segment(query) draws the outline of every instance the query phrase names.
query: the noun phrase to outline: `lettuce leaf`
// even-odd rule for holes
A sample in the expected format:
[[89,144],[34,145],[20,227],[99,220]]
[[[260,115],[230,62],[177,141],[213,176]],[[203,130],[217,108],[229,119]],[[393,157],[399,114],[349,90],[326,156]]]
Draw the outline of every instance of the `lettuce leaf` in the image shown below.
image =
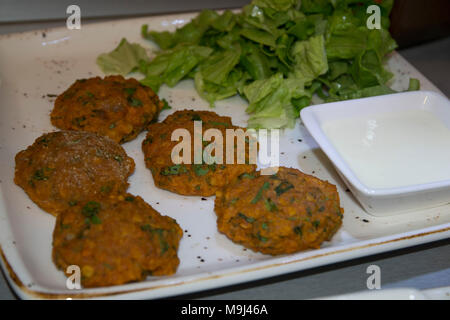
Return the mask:
[[195,85],[198,93],[210,103],[211,107],[214,107],[214,102],[236,94],[244,76],[244,72],[240,69],[235,67],[239,62],[241,54],[241,50],[240,46],[236,46],[232,49],[218,51],[203,61],[199,66],[194,78]]
[[254,0],[252,3],[257,6],[261,8],[265,8],[272,9],[276,11],[286,11],[291,8],[297,5],[298,1],[296,0]]
[[311,36],[308,40],[296,42],[292,49],[292,55],[294,58],[295,63],[293,67],[293,77],[301,80],[305,83],[309,83],[316,78],[328,71],[328,62],[325,49],[324,38],[321,34],[320,36]]
[[243,42],[241,47],[243,51],[240,57],[240,64],[248,73],[254,80],[258,80],[267,78],[273,73],[270,69],[270,64],[269,59],[261,50],[258,46],[252,43],[248,42]]
[[344,91],[339,95],[333,96],[327,99],[327,102],[329,102],[345,100],[361,98],[395,93],[398,92],[394,90],[385,85],[377,85],[360,89],[350,90],[346,92]]
[[148,25],[143,25],[141,29],[141,35],[145,38],[156,42],[160,48],[164,50],[172,48],[181,43],[188,44],[199,44],[200,41],[203,35],[219,16],[219,14],[211,10],[203,10],[197,17],[174,32],[162,31],[164,32],[148,31]]
[[248,74],[239,69],[233,69],[222,83],[218,84],[204,79],[203,74],[200,72],[195,73],[194,80],[195,86],[197,91],[201,97],[208,101],[211,107],[214,107],[216,101],[221,100],[236,95],[245,82],[249,78]]
[[413,91],[420,90],[420,81],[418,79],[414,78],[410,78],[409,81],[409,85],[407,91]]
[[367,34],[366,30],[362,26],[361,28],[357,28],[345,29],[340,29],[335,31],[329,38],[326,43],[326,48],[327,58],[331,60],[342,59],[352,59],[359,55],[366,49],[367,45]]
[[108,53],[100,54],[97,58],[97,64],[100,68],[105,74],[117,74],[126,75],[135,69],[139,67],[140,61],[149,61],[145,48],[140,45],[135,43],[131,44],[124,37],[117,47],[112,51]]
[[391,77],[392,79],[392,74],[383,67],[382,62],[379,57],[374,50],[368,50],[358,56],[352,64],[351,73],[354,79],[358,86],[363,88],[372,86],[380,84],[385,84]]
[[145,74],[146,78],[140,82],[143,84],[148,84],[152,89],[158,87],[162,83],[166,83],[169,87],[173,87],[175,85],[181,80],[189,75],[189,74],[197,65],[211,54],[213,50],[207,47],[192,45],[182,45],[172,49],[161,53],[148,64],[141,66],[141,72]]
[[[309,92],[304,89],[304,84],[301,80],[293,78],[284,78],[280,72],[267,79],[261,80],[257,80],[248,85],[243,88],[243,93],[250,103],[246,111],[251,115],[247,125],[251,128],[280,128],[287,127],[291,128],[295,125],[295,120],[298,116],[299,104],[305,100],[299,101],[304,96],[308,102],[311,96]],[[295,99],[297,104],[292,103]]]

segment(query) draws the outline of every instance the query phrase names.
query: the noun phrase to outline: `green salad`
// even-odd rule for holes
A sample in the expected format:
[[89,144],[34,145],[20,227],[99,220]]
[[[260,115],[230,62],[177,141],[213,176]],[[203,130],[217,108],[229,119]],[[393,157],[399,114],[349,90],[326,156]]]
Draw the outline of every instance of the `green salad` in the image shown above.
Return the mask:
[[[197,93],[214,107],[215,102],[238,94],[249,102],[246,112],[250,115],[248,126],[252,128],[276,128],[293,127],[301,109],[311,104],[311,98],[315,93],[325,102],[335,101],[381,95],[395,92],[387,84],[393,75],[382,64],[387,54],[396,48],[396,43],[389,34],[389,16],[394,0],[301,0],[254,0],[237,14],[227,10],[221,14],[205,9],[190,22],[173,32],[159,32],[150,30],[146,24],[142,26],[141,33],[144,38],[156,43],[160,49],[153,59],[149,59],[144,50],[139,44],[131,44],[125,39],[111,52],[100,55],[96,62],[105,73],[127,74],[136,70],[144,75],[141,83],[150,87],[157,93],[163,83],[173,88],[182,79],[193,79]],[[377,4],[381,11],[380,29],[369,29],[366,24],[370,14],[366,13],[367,6]],[[420,85],[417,79],[410,79],[409,90],[418,90]]]

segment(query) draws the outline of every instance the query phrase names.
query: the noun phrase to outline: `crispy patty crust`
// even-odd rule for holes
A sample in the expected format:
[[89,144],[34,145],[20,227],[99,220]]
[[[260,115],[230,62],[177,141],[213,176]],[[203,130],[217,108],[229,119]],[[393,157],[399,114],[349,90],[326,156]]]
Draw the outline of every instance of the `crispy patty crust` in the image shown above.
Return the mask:
[[81,284],[85,287],[97,287],[123,284],[129,282],[142,280],[149,275],[157,276],[174,274],[179,264],[177,253],[179,242],[182,236],[182,230],[174,219],[160,214],[156,211],[140,197],[126,194],[107,199],[97,199],[81,203],[61,213],[57,218],[53,235],[53,260],[57,267],[64,271],[71,265],[79,265],[81,272]]
[[233,241],[255,251],[273,255],[288,254],[310,248],[319,248],[322,242],[330,240],[342,224],[343,211],[340,207],[339,198],[336,187],[327,182],[303,173],[296,169],[281,167],[275,175],[249,175],[243,176],[233,184],[227,186],[218,192],[215,201],[215,210],[217,217],[218,230]]
[[[180,142],[171,140],[172,133],[177,129],[185,129],[189,131],[191,138],[191,162],[193,162],[194,156],[194,121],[201,121],[203,133],[208,129],[213,128],[218,129],[221,133],[226,147],[226,129],[243,129],[232,125],[231,118],[220,116],[213,112],[207,111],[182,110],[178,111],[167,117],[163,122],[150,125],[148,134],[142,145],[146,165],[151,171],[156,186],[160,188],[184,195],[211,196],[218,190],[238,177],[243,174],[255,171],[257,165],[251,164],[247,164],[249,159],[248,150],[248,143],[245,152],[245,158],[246,162],[242,164],[226,164],[226,151],[223,149],[223,164],[212,163],[207,165],[204,161],[200,164],[174,164],[171,157],[173,148]],[[208,141],[202,141],[203,147],[206,147],[212,142]]]
[[18,153],[15,158],[15,183],[24,189],[31,199],[44,210],[55,215],[80,201],[92,196],[99,197],[105,197],[126,191],[128,187],[127,179],[133,173],[135,165],[134,160],[128,156],[120,145],[108,138],[93,133],[73,131],[59,131],[45,134],[36,139],[34,143],[25,150]]
[[57,97],[51,115],[51,121],[53,125],[61,129],[86,131],[93,132],[109,137],[118,143],[122,143],[134,139],[141,131],[145,129],[152,120],[156,119],[164,104],[150,88],[142,85],[134,78],[127,79],[116,75],[103,78],[97,77],[78,80],[65,91]]

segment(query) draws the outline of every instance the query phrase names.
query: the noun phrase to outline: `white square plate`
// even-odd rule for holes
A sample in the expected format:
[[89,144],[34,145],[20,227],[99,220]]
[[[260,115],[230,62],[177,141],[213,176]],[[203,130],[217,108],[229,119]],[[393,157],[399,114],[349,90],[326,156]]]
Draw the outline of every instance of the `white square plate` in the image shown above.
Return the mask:
[[[51,254],[54,217],[40,210],[13,181],[15,154],[28,146],[44,132],[56,130],[50,123],[49,113],[53,106],[54,95],[62,92],[77,79],[103,75],[94,62],[100,53],[109,52],[117,46],[122,37],[151,49],[156,46],[140,37],[141,25],[147,23],[152,30],[172,30],[190,20],[196,14],[177,14],[85,25],[79,30],[55,29],[0,36],[0,246],[1,264],[12,287],[21,298],[151,298],[170,296],[249,281],[409,246],[450,237],[450,205],[387,218],[380,218],[367,215],[349,192],[326,157],[299,120],[294,129],[287,130],[280,136],[280,165],[293,167],[336,184],[341,198],[341,205],[345,210],[343,226],[330,242],[324,243],[321,249],[274,257],[255,253],[235,244],[217,232],[213,203],[215,198],[185,197],[156,188],[149,171],[145,168],[141,145],[145,133],[123,146],[136,163],[136,171],[130,179],[130,192],[141,196],[157,210],[176,219],[185,232],[179,248],[180,265],[175,275],[166,277],[149,277],[146,281],[111,287],[75,290],[66,289],[66,276],[52,264]],[[163,111],[160,120],[177,109],[209,110],[208,104],[198,96],[191,80],[185,80],[172,89],[162,86],[159,96],[168,100],[174,109]],[[393,52],[387,65],[395,75],[394,89],[406,89],[409,77],[419,78],[424,89],[438,91],[434,86],[400,56]],[[244,126],[248,118],[245,112],[246,102],[237,96],[217,103],[215,110],[218,114],[231,116],[234,124]]]

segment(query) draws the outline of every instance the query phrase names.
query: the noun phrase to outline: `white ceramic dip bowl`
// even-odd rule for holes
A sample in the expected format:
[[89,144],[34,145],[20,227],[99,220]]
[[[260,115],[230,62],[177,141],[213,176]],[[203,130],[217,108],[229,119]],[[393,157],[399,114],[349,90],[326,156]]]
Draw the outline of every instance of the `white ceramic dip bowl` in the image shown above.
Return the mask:
[[428,91],[414,91],[374,97],[315,105],[305,108],[301,112],[301,118],[307,129],[336,168],[339,174],[366,211],[378,217],[450,203],[450,104],[447,98],[437,93]]

